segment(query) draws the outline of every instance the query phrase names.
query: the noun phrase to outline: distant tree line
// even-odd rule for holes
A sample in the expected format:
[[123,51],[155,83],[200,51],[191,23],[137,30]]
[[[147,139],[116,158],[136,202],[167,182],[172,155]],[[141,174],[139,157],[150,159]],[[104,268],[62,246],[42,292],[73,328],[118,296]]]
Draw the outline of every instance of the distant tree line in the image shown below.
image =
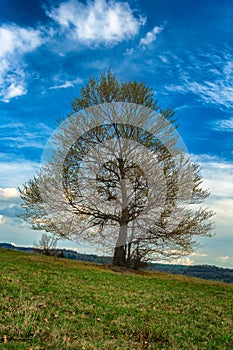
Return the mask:
[[153,271],[155,270],[168,273],[185,275],[187,276],[200,278],[210,280],[214,280],[223,282],[228,283],[233,283],[233,269],[223,268],[212,265],[195,265],[191,266],[181,265],[161,264],[157,264],[149,263],[147,267],[148,270]]

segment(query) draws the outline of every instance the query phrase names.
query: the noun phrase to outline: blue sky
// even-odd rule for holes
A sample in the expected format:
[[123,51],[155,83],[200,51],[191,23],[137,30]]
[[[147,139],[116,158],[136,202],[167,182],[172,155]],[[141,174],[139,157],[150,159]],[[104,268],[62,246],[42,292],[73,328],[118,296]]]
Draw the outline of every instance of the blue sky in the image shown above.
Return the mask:
[[[182,261],[187,264],[194,263],[212,264],[233,268],[233,66],[233,2],[229,0],[197,1],[176,0],[152,1],[147,0],[115,1],[96,0],[87,2],[74,0],[62,1],[49,0],[45,1],[0,0],[0,203],[0,241],[14,242],[23,245],[32,245],[34,241],[39,239],[41,233],[30,230],[27,224],[14,216],[18,213],[20,202],[16,188],[31,177],[39,168],[41,155],[48,139],[57,126],[57,119],[66,116],[71,110],[70,104],[90,75],[98,76],[100,71],[111,68],[119,79],[144,81],[153,88],[160,105],[164,108],[170,107],[175,110],[180,122],[179,130],[193,159],[201,165],[203,178],[203,186],[210,189],[212,195],[205,203],[216,212],[215,221],[215,238],[201,238],[200,247],[195,254]],[[73,244],[81,251],[91,252],[91,248]],[[60,242],[64,246],[72,246],[67,242]]]

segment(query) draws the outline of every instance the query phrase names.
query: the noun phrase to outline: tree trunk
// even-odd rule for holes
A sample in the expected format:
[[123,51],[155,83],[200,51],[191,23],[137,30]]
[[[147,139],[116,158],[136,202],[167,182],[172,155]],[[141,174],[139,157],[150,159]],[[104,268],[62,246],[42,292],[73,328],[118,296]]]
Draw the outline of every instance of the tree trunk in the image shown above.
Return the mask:
[[119,165],[118,165],[120,173],[120,180],[121,178],[120,184],[121,194],[122,204],[121,202],[122,209],[122,213],[121,218],[119,222],[120,225],[119,234],[116,244],[115,248],[113,261],[113,265],[118,266],[126,266],[127,264],[126,253],[126,246],[127,236],[129,217],[129,212],[127,204],[127,199],[128,201],[126,182],[125,183],[126,177],[125,168],[125,162],[124,160],[121,156],[118,160]]
[[132,243],[130,242],[128,242],[127,247],[127,256],[126,261],[127,267],[131,268],[131,247]]
[[118,266],[125,266],[127,265],[126,256],[126,247],[127,229],[127,225],[125,225],[120,227],[118,239],[115,248],[113,261],[113,265]]
[[113,262],[113,265],[116,266],[126,266],[126,259],[125,246],[119,246],[115,247]]

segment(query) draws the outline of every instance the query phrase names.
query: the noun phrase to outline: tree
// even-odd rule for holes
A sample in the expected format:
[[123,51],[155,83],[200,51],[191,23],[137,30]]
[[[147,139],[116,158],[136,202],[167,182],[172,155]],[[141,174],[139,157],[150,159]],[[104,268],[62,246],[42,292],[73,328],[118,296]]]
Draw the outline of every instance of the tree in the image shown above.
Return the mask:
[[34,244],[36,248],[37,249],[39,249],[43,252],[41,253],[49,256],[53,255],[57,256],[58,254],[57,247],[57,243],[59,239],[59,238],[54,235],[50,235],[43,233],[45,234],[42,234],[41,238],[38,243],[36,243]]
[[113,265],[137,268],[144,261],[149,259],[178,257],[189,254],[195,247],[194,235],[211,236],[212,225],[209,220],[213,214],[209,209],[197,207],[210,194],[201,188],[202,181],[198,165],[191,163],[177,130],[176,119],[172,110],[162,110],[154,99],[154,91],[143,83],[131,82],[119,82],[111,72],[107,71],[98,79],[90,78],[85,87],[81,88],[80,95],[72,104],[73,113],[59,125],[58,131],[54,134],[45,154],[46,161],[40,173],[30,180],[19,189],[25,210],[24,218],[32,223],[33,228],[46,230],[62,237],[87,240],[114,249]]

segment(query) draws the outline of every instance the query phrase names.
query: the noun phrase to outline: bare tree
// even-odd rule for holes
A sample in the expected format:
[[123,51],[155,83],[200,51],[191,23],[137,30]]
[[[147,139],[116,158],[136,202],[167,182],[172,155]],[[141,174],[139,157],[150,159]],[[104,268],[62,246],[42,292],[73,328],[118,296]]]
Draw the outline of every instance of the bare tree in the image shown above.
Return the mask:
[[57,245],[57,243],[59,239],[60,238],[54,235],[49,235],[45,233],[43,234],[42,234],[41,238],[37,244],[35,241],[34,245],[37,251],[39,249],[42,253],[43,254],[49,256],[58,256]]

